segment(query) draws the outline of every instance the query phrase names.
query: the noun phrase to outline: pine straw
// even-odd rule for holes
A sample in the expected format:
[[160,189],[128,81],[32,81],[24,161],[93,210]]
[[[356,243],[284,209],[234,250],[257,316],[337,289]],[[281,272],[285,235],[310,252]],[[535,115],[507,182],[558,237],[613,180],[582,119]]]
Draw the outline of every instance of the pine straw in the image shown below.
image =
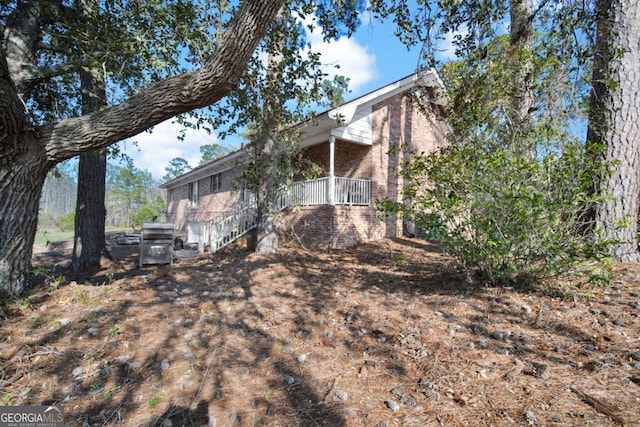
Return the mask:
[[[631,355],[640,352],[640,310],[629,304],[640,301],[640,267],[620,266],[614,284],[607,288],[566,284],[560,293],[553,285],[544,290],[465,287],[450,271],[448,260],[432,245],[414,240],[385,240],[344,251],[314,252],[288,247],[275,256],[260,256],[235,248],[222,254],[182,260],[172,265],[138,269],[133,254],[92,275],[56,289],[35,288],[28,303],[15,302],[5,308],[8,317],[2,325],[0,400],[5,403],[25,405],[63,403],[67,426],[213,425],[214,417],[218,426],[402,426],[589,426],[640,425],[639,371]],[[399,404],[399,411],[390,410],[391,400]],[[594,406],[584,395],[602,404]]]

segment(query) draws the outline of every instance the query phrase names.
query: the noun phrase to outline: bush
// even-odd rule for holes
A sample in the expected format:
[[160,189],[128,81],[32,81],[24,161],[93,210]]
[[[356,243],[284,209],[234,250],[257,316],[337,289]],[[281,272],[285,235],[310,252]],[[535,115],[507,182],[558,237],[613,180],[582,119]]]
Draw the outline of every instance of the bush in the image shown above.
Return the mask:
[[140,225],[144,222],[151,221],[155,218],[157,218],[160,216],[160,212],[156,209],[148,207],[142,207],[135,212],[134,217],[135,224]]
[[60,217],[55,220],[57,228],[61,231],[69,231],[74,230],[75,217],[75,213],[70,213],[65,216]]
[[447,148],[438,153],[415,157],[402,171],[413,183],[405,191],[405,204],[398,204],[387,201],[381,206],[388,212],[401,212],[433,237],[441,241],[449,254],[459,261],[470,281],[502,285],[517,283],[524,284],[564,273],[580,260],[604,257],[606,247],[594,245],[585,235],[591,226],[588,213],[591,205],[597,201],[586,192],[581,182],[582,178],[591,176],[584,155],[584,149],[578,145],[567,144],[562,152],[552,151],[540,159],[503,151],[483,152],[468,146]]

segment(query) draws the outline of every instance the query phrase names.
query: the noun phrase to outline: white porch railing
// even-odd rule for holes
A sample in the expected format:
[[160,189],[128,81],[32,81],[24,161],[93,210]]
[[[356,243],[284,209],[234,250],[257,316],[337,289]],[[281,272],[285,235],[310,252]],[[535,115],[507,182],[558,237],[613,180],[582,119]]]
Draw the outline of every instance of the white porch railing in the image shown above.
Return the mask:
[[319,178],[321,179],[293,182],[292,187],[288,193],[280,198],[279,205],[280,209],[291,206],[299,206],[320,205],[328,203],[328,199],[329,177]]
[[[279,208],[282,209],[289,206],[305,206],[330,204],[330,177],[324,177],[319,179],[303,181],[294,183],[289,193],[281,198],[279,202]],[[362,205],[366,206],[370,205],[371,199],[371,181],[364,179],[357,179],[338,177],[334,177],[334,193],[333,202],[337,205]]]
[[216,214],[213,218],[207,221],[195,221],[187,223],[187,243],[193,244],[197,244],[199,251],[204,251],[208,246],[213,253],[236,240],[256,226],[257,220],[257,212],[254,204],[240,203],[237,204],[230,210]]
[[334,202],[338,205],[370,205],[371,193],[371,180],[335,177],[335,191]]

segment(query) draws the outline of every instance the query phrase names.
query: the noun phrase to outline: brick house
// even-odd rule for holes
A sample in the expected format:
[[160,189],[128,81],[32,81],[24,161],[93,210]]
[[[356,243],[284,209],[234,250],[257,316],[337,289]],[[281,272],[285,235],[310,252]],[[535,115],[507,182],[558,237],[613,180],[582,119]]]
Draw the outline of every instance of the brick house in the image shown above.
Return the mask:
[[[408,159],[412,152],[431,152],[444,144],[448,130],[444,117],[444,85],[434,69],[424,73],[411,75],[316,116],[315,124],[301,124],[303,155],[321,167],[323,173],[319,179],[294,183],[290,196],[283,198],[282,210],[278,218],[279,231],[283,237],[294,235],[307,246],[342,248],[375,239],[402,236],[404,229],[402,221],[396,218],[382,218],[375,208],[375,200],[389,199],[401,202],[401,191],[406,183],[398,173],[398,166]],[[252,228],[253,213],[242,190],[236,189],[233,183],[242,172],[236,165],[243,154],[242,149],[205,164],[161,185],[167,192],[167,220],[173,222],[176,228],[187,232],[187,241],[215,250]],[[424,108],[414,107],[407,93],[423,100]]]

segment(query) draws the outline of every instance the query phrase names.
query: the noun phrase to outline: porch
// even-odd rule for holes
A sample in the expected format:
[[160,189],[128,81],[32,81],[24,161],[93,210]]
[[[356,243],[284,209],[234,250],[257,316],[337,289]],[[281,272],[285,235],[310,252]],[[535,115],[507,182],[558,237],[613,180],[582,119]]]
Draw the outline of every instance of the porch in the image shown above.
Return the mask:
[[[297,182],[293,183],[288,192],[278,200],[277,210],[282,210],[288,207],[299,206],[317,206],[321,205],[334,206],[370,206],[371,200],[371,180],[340,177],[335,176]],[[250,198],[226,211],[207,221],[191,221],[187,223],[188,243],[196,243],[201,251],[208,245],[212,253],[234,241],[255,227],[257,216],[254,199]]]

